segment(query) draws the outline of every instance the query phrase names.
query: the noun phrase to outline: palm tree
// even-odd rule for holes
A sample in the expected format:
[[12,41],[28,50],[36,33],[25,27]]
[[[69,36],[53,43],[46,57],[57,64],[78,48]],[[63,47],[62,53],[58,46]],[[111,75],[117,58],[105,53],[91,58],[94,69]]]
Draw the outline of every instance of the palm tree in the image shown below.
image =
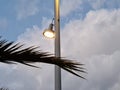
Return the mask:
[[1,39],[1,36],[0,39],[0,62],[1,62],[9,64],[16,64],[16,62],[19,63],[33,67],[39,68],[38,67],[30,64],[30,63],[34,63],[38,62],[52,64],[57,65],[63,69],[81,78],[85,79],[84,77],[77,73],[81,72],[84,73],[85,73],[84,68],[82,66],[83,64],[76,62],[72,61],[74,60],[69,60],[64,58],[58,57],[56,57],[46,52],[43,52],[39,50],[37,50],[38,47],[31,46],[31,47],[26,48],[22,49],[23,45],[24,47],[23,43],[22,45],[19,43],[9,42],[7,40]]

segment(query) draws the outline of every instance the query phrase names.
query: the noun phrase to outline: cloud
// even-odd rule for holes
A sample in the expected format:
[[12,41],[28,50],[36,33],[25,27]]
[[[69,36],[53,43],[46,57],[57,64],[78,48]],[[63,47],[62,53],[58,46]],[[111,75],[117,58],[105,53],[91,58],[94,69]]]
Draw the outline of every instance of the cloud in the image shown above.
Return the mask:
[[[85,65],[87,69],[88,75],[86,76],[87,80],[86,81],[80,80],[78,78],[67,76],[62,80],[64,80],[63,82],[63,86],[65,83],[64,90],[68,89],[71,90],[75,89],[76,90],[89,90],[87,89],[92,90],[117,90],[119,89],[118,85],[120,85],[120,71],[119,73],[120,63],[119,65],[120,61],[119,62],[120,54],[120,50],[118,53],[117,51],[112,54],[110,55],[100,55],[92,56],[89,58],[83,59],[82,63],[83,62],[85,62]],[[69,83],[70,82],[72,83]],[[67,83],[69,84],[66,84]],[[117,89],[114,89],[115,88]]]
[[[63,87],[66,90],[118,90],[119,88],[120,82],[119,78],[120,78],[119,66],[120,46],[119,36],[120,32],[119,30],[120,22],[119,24],[120,19],[119,14],[120,16],[120,12],[119,8],[118,10],[109,11],[102,9],[104,10],[92,11],[88,12],[84,20],[78,20],[70,21],[64,28],[61,35],[62,39],[62,54],[68,57],[76,59],[80,61],[81,62],[85,63],[85,67],[87,68],[88,75],[85,77],[89,80],[85,81],[80,81],[74,77],[70,78],[71,77],[66,75],[66,76],[63,80],[63,85],[67,85]],[[68,83],[71,82],[71,85],[65,83]]]
[[[105,9],[116,9],[120,8],[120,3],[119,5],[120,1],[118,0],[109,0],[109,2],[106,0],[68,0],[70,1],[66,0],[62,0],[61,3],[61,7],[60,5],[61,9],[61,16],[65,17],[69,15],[72,15],[74,12],[74,17],[75,15],[80,17],[80,15],[84,15],[88,13],[91,9],[96,10],[103,9],[107,8]],[[75,13],[76,10],[77,13]]]
[[[66,36],[70,38],[68,38],[62,39],[64,44],[63,48],[67,48],[65,49],[68,50],[68,53],[73,50],[79,53],[80,55],[80,57],[87,57],[96,54],[109,54],[114,52],[115,51],[120,49],[119,34],[120,34],[119,29],[119,25],[120,17],[119,19],[120,10],[117,10],[109,11],[102,9],[104,10],[95,11],[91,11],[87,14],[85,19],[83,21],[79,20],[70,21],[64,28],[61,38],[62,37]],[[73,41],[72,46],[75,48],[68,47],[71,42],[72,41]],[[114,38],[116,40],[113,40],[113,36]],[[78,46],[77,42],[76,44],[77,41],[79,44]],[[113,48],[108,48],[111,47]],[[78,48],[79,45],[79,49]]]
[[26,67],[22,65],[12,65],[2,64],[1,62],[0,67],[1,76],[0,79],[0,87],[9,88],[11,90],[17,90],[15,89],[20,90],[31,90],[35,89],[36,90],[40,90],[40,87],[37,86],[40,86],[38,79],[36,77],[38,76],[34,76],[36,75],[32,73],[35,73],[35,68],[34,70],[33,68],[31,73],[30,71],[31,69],[29,68],[28,70],[27,67]]
[[61,16],[65,16],[64,17],[73,12],[74,10],[75,12],[77,8],[78,10],[81,3],[82,5],[82,1],[80,0],[68,0],[70,1],[66,0],[62,0],[61,4],[60,8],[61,6]]
[[17,19],[20,19],[18,20],[25,18],[29,16],[32,16],[39,12],[37,4],[38,2],[38,0],[19,0],[17,5],[16,5]]
[[[54,49],[53,46],[54,48],[54,41],[49,39],[47,39],[44,37],[43,36],[43,31],[45,28],[44,29],[40,29],[37,25],[34,25],[33,28],[27,28],[25,33],[19,36],[17,42],[25,43],[27,47],[32,45],[33,46],[40,46],[40,49],[43,51],[45,51],[53,53]],[[30,41],[35,41],[33,43]]]
[[99,9],[103,6],[106,1],[107,0],[88,0],[91,5],[93,9]]
[[118,0],[109,0],[109,2],[106,0],[87,0],[90,5],[91,5],[93,9],[98,9],[105,8],[105,7],[109,9],[118,8],[120,8],[120,4],[119,6],[120,1]]
[[118,84],[120,84],[119,77],[120,79],[119,75],[120,77],[120,73],[118,67],[119,69],[119,61],[120,51],[117,51],[112,54],[110,55],[99,55],[93,56],[90,58],[86,58],[89,59],[86,63],[89,63],[87,67],[88,68],[88,72],[90,75],[88,77],[88,84],[85,86],[82,87],[87,88],[84,90],[88,90],[87,89],[90,88],[90,90],[110,90],[108,89],[115,90],[111,88],[117,83]]
[[[61,52],[62,56],[64,56],[71,59],[75,59],[83,63],[84,63],[88,73],[88,74],[84,76],[88,79],[87,80],[83,80],[64,71],[62,71],[62,76],[63,90],[119,90],[120,82],[120,70],[119,72],[120,64],[120,39],[119,41],[120,36],[120,32],[119,28],[120,24],[120,11],[119,9],[115,10],[107,10],[101,9],[103,10],[89,11],[86,16],[83,20],[76,19],[78,20],[72,20],[66,24],[61,31],[61,47],[62,51]],[[43,68],[39,70],[35,70],[35,71],[30,68],[28,68],[23,71],[23,67],[21,67],[20,72],[26,74],[24,77],[28,77],[24,80],[27,82],[32,81],[28,79],[32,78],[33,83],[34,84],[29,83],[30,87],[38,87],[42,90],[53,90],[54,86],[54,74],[53,67],[46,64],[41,64],[39,65]],[[26,30],[23,34],[19,36],[18,41],[19,42],[27,43],[26,44],[27,46],[31,45],[40,46],[40,49],[53,53],[54,51],[54,40],[49,40],[43,37],[42,34],[42,30],[44,30],[45,26],[41,28],[36,25],[35,25],[31,28],[27,28]],[[19,79],[14,79],[15,81],[11,80],[13,79],[8,79],[9,83],[8,84],[12,86],[13,84],[14,86],[14,82],[19,83]],[[22,89],[23,85],[19,86],[16,83],[16,88],[20,88],[22,90],[27,90],[28,88]],[[50,21],[48,20],[44,19],[43,23],[48,22]],[[22,83],[23,82],[23,74],[22,74],[22,77],[20,77]],[[20,73],[16,73],[17,76]],[[29,77],[29,74],[33,74],[31,75]],[[25,85],[29,85],[27,84],[25,83]]]

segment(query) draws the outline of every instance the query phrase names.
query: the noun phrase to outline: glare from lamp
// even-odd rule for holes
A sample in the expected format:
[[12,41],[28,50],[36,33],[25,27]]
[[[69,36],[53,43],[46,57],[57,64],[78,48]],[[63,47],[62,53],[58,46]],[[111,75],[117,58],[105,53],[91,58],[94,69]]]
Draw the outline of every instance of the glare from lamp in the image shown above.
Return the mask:
[[48,38],[55,38],[55,32],[52,30],[46,29],[43,33],[44,36]]

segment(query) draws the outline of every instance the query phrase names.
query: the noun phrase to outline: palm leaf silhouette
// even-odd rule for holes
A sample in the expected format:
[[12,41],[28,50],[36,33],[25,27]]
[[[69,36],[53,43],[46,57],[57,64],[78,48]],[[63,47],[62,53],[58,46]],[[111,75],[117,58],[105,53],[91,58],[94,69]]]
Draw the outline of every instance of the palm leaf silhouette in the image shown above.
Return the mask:
[[30,64],[31,63],[41,62],[44,63],[53,64],[58,66],[67,71],[81,78],[85,79],[84,77],[78,74],[80,72],[85,73],[84,68],[82,66],[83,64],[75,62],[72,61],[74,60],[63,59],[65,58],[56,57],[46,52],[42,52],[39,50],[35,50],[39,47],[34,47],[34,46],[22,49],[22,47],[25,45],[20,45],[19,43],[15,44],[14,42],[8,42],[7,40],[1,39],[1,36],[0,39],[0,62],[11,64],[14,64],[15,62],[19,63],[33,67],[38,67]]
[[10,90],[7,88],[0,88],[0,90]]

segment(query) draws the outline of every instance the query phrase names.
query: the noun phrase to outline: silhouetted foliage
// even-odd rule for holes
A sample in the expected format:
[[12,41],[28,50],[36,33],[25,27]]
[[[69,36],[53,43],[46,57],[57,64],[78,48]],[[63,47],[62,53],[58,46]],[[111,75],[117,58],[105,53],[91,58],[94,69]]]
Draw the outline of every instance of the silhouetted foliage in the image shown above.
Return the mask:
[[10,90],[7,88],[0,88],[0,90]]
[[30,63],[34,63],[38,62],[39,64],[39,62],[51,64],[57,65],[63,69],[81,78],[86,79],[79,74],[78,73],[80,72],[85,73],[84,69],[83,66],[82,68],[83,64],[76,62],[72,60],[70,60],[63,58],[59,58],[52,55],[46,52],[43,52],[39,50],[38,49],[37,51],[38,47],[35,47],[33,46],[22,49],[24,45],[18,44],[20,43],[15,44],[14,42],[9,42],[6,40],[1,39],[1,36],[0,39],[0,62],[6,63],[9,64],[14,64],[16,62],[26,65],[33,67],[38,67],[30,64]]

